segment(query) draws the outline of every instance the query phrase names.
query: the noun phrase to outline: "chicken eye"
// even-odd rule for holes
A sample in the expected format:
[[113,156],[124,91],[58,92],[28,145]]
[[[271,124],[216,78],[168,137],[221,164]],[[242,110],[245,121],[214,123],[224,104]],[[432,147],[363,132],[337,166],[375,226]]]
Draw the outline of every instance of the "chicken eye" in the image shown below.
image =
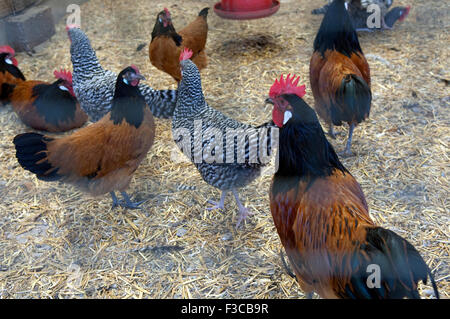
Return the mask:
[[12,65],[13,63],[11,59],[10,58],[6,58],[5,61],[6,63]]
[[60,87],[59,85],[60,90],[66,91],[70,91],[69,90],[67,87],[61,85]]

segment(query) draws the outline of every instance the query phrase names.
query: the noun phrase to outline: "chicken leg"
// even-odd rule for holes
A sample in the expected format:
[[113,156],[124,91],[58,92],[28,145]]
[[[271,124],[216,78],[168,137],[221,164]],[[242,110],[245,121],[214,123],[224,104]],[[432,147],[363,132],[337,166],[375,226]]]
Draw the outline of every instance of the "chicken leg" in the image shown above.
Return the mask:
[[242,221],[243,221],[249,216],[253,215],[253,213],[249,211],[246,207],[244,207],[239,198],[237,191],[234,189],[232,189],[232,191],[239,209],[240,214],[238,218],[238,221],[236,225],[236,229],[239,228],[240,225]]
[[224,203],[227,191],[222,191],[221,198],[220,197],[220,202],[217,203],[217,202],[211,200],[207,201],[214,206],[207,208],[207,210],[214,210],[218,209],[220,210],[224,210]]
[[126,208],[132,209],[136,209],[140,208],[140,205],[146,201],[142,201],[134,203],[133,203],[130,198],[126,192],[122,191],[121,193],[124,200],[120,201],[117,197],[114,192],[110,192],[111,198],[112,196],[113,203],[112,207],[113,209],[119,206]]

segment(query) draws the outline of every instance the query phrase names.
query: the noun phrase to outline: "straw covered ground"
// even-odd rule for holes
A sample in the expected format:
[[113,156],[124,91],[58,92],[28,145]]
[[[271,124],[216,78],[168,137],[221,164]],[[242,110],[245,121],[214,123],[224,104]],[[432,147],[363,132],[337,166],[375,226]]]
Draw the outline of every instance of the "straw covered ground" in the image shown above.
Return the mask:
[[[281,246],[269,209],[268,192],[271,176],[268,172],[240,192],[245,204],[256,213],[242,228],[235,230],[237,208],[231,194],[226,201],[227,212],[207,211],[207,199],[218,199],[220,192],[204,183],[193,164],[174,160],[179,154],[171,138],[171,121],[157,119],[156,142],[132,180],[129,192],[136,200],[147,200],[141,210],[111,209],[111,196],[91,197],[68,185],[41,182],[18,166],[12,141],[15,135],[30,130],[20,122],[9,105],[0,109],[0,197],[0,298],[305,298],[297,283],[285,273],[278,255]],[[442,298],[450,295],[449,272],[449,164],[450,122],[448,5],[447,1],[401,0],[393,5],[412,5],[410,16],[391,31],[360,34],[360,41],[371,68],[373,98],[371,118],[355,130],[353,149],[355,156],[344,158],[343,162],[361,184],[369,204],[371,215],[376,222],[406,238],[418,249],[434,273]],[[202,72],[203,90],[210,105],[243,122],[259,125],[271,117],[271,109],[264,101],[275,78],[282,73],[296,72],[307,86],[306,102],[314,105],[309,83],[309,64],[314,38],[322,17],[310,15],[311,10],[322,5],[324,1],[284,0],[277,14],[269,18],[243,22],[223,20],[210,11],[207,50],[210,65]],[[81,6],[82,27],[89,37],[103,66],[117,72],[131,63],[138,65],[150,85],[158,89],[177,87],[172,79],[152,66],[148,58],[148,43],[157,13],[165,6],[171,11],[175,27],[181,27],[191,21],[204,6],[213,6],[214,1],[139,0],[131,1],[92,0]],[[61,67],[71,68],[68,38],[64,28],[65,20],[57,24],[57,34],[32,56],[22,53],[17,55],[23,72],[30,79],[52,80],[53,69]],[[338,151],[343,151],[348,128],[340,127],[341,135],[331,142]],[[430,297],[430,285],[419,287],[423,296]],[[143,51],[136,50],[140,44],[145,44]]]

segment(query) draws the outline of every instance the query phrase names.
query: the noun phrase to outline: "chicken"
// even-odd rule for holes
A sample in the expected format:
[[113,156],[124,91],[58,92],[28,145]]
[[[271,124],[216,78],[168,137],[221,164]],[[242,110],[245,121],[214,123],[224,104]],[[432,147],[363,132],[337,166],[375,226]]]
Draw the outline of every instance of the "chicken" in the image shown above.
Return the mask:
[[325,298],[374,299],[420,298],[418,291],[418,281],[426,283],[429,275],[435,296],[439,296],[433,276],[419,253],[408,241],[391,231],[376,225],[370,217],[367,203],[360,185],[340,161],[332,146],[326,138],[314,110],[306,104],[300,95],[281,91],[281,94],[271,95],[269,100],[273,105],[273,121],[280,128],[279,137],[278,171],[274,175],[269,192],[271,213],[281,242],[285,249],[301,289],[310,296],[314,292]]
[[382,10],[382,15],[383,19],[381,20],[382,24],[378,27],[368,27],[368,21],[373,22],[373,11],[363,9],[356,7],[350,5],[348,11],[356,31],[372,31],[375,29],[392,29],[394,24],[398,21],[403,21],[409,13],[411,7],[396,7],[387,12],[387,7],[386,10]]
[[351,155],[351,144],[354,128],[369,116],[372,97],[369,66],[365,58],[356,34],[344,5],[344,0],[335,0],[330,6],[323,20],[314,42],[314,52],[310,61],[310,81],[315,101],[315,108],[318,114],[329,126],[329,134],[334,137],[333,125],[341,125],[345,121],[349,126],[349,134],[344,154]]
[[149,54],[151,63],[160,70],[169,74],[178,82],[181,80],[181,76],[179,62],[179,57],[182,50],[186,47],[193,51],[193,55],[191,60],[195,63],[199,70],[205,68],[207,64],[207,58],[205,48],[208,30],[207,17],[209,8],[205,8],[201,10],[197,18],[183,29],[177,33],[172,23],[170,12],[166,8],[158,14],[152,34],[152,39],[149,48]]
[[395,7],[388,12],[385,16],[384,19],[385,19],[385,23],[388,27],[392,28],[394,24],[398,21],[403,21],[408,15],[411,8],[412,7],[408,6],[406,7]]
[[[374,12],[371,6],[376,5],[379,7],[381,26],[380,24],[381,29],[391,29],[393,24],[388,24],[386,21],[386,16],[388,13],[388,8],[392,5],[393,1],[391,0],[346,0],[345,6],[348,11],[354,26],[357,31],[370,31],[367,25],[367,20]],[[314,9],[311,14],[325,14],[333,1],[330,0],[328,4],[318,9]]]
[[[71,59],[73,66],[73,85],[76,96],[82,108],[88,115],[91,120],[95,122],[102,118],[111,108],[115,85],[117,76],[114,72],[103,69],[98,60],[96,54],[91,45],[89,40],[83,31],[77,25],[69,25],[67,28],[68,35],[71,42]],[[176,101],[176,90],[155,90],[144,84],[140,84],[139,88],[146,101],[155,117],[168,118],[172,116]]]
[[[146,156],[154,141],[155,127],[152,114],[143,96],[138,87],[139,82],[143,77],[136,66],[131,66],[124,69],[117,77],[116,87],[112,103],[111,111],[99,121],[81,129],[71,135],[59,138],[55,138],[35,133],[27,133],[16,136],[14,140],[18,162],[23,168],[37,175],[38,179],[45,181],[60,181],[73,184],[95,196],[110,193],[113,200],[113,207],[120,206],[132,209],[138,208],[141,203],[133,203],[125,191],[129,184],[133,174]],[[114,191],[120,191],[125,201],[118,201]]]
[[239,122],[226,116],[208,105],[205,100],[203,95],[199,70],[193,62],[189,59],[192,55],[192,51],[185,49],[180,56],[180,64],[182,71],[182,79],[179,85],[178,98],[172,122],[172,134],[175,141],[184,154],[194,163],[205,182],[222,191],[220,203],[210,201],[213,206],[208,209],[219,209],[224,210],[224,202],[227,193],[231,191],[234,196],[240,212],[236,226],[238,228],[241,222],[252,213],[240,202],[237,190],[249,184],[260,175],[261,167],[269,163],[272,146],[273,132],[271,123],[266,123],[256,128]]
[[387,13],[388,8],[392,5],[393,1],[394,0],[351,0],[350,2],[353,6],[357,6],[359,5],[361,9],[365,9],[367,11],[369,8],[369,6],[377,5],[380,9],[381,19],[382,28],[390,28],[384,23],[384,18]]
[[18,67],[18,62],[15,57],[15,51],[9,46],[0,46],[0,105],[8,103],[10,95],[17,84],[25,80],[24,76]]
[[54,74],[57,80],[51,84],[40,81],[24,81],[18,84],[14,89],[10,98],[13,109],[25,124],[35,129],[53,132],[63,132],[80,127],[86,122],[88,118],[77,101],[72,86],[72,74],[68,71],[63,70],[59,71],[55,71]]

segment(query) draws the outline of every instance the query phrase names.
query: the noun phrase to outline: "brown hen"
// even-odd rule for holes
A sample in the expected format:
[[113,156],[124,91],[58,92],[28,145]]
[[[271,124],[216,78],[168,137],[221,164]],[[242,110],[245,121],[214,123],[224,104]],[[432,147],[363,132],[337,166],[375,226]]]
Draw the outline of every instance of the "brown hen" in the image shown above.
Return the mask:
[[159,13],[152,33],[152,39],[149,48],[150,61],[156,68],[169,74],[178,82],[181,80],[181,75],[179,61],[180,54],[184,48],[188,48],[193,51],[193,55],[191,59],[197,66],[199,70],[205,68],[207,64],[207,58],[205,50],[208,30],[207,17],[209,8],[205,8],[201,10],[197,18],[177,33],[173,25],[170,12],[166,8]]
[[[132,203],[125,191],[129,184],[134,173],[153,144],[155,129],[153,117],[150,110],[138,88],[139,81],[143,78],[134,65],[123,70],[118,77],[114,96],[111,111],[99,121],[79,130],[71,135],[60,138],[54,138],[35,133],[27,133],[16,136],[14,142],[16,149],[16,156],[21,166],[35,174],[40,179],[46,181],[54,181],[58,180],[73,184],[94,195],[100,195],[110,192],[113,199],[113,207],[120,205],[127,208],[138,208],[140,203]],[[125,201],[118,201],[114,191],[121,191]]]

